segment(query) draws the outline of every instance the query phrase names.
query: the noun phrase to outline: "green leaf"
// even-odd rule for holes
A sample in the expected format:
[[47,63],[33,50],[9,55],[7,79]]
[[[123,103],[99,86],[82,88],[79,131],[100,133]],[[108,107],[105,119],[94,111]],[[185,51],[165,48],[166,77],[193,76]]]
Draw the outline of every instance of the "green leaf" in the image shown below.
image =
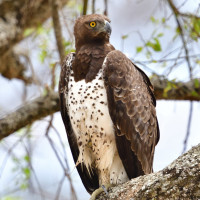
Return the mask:
[[20,185],[20,189],[23,190],[27,189],[28,188],[28,184],[23,183]]
[[176,33],[179,34],[180,34],[180,28],[178,26],[176,29]]
[[161,47],[159,40],[156,38],[154,38],[154,42],[149,41],[145,44],[150,47],[155,51],[157,51],[157,52],[162,50]]
[[198,79],[194,79],[194,86],[195,88],[199,88],[200,86],[199,80]]
[[33,28],[29,28],[25,29],[25,30],[23,34],[24,37],[26,37],[30,35],[34,32],[35,29]]
[[157,35],[157,37],[161,37],[165,34],[161,33],[160,33]]
[[147,51],[146,54],[147,59],[149,59],[152,54],[150,51]]
[[166,20],[163,16],[162,20],[161,20],[163,24],[167,21]]
[[199,97],[200,96],[197,92],[193,90],[191,93],[191,95],[195,97]]
[[193,26],[196,33],[199,34],[200,32],[200,19],[194,19],[193,22]]
[[167,95],[168,91],[169,91],[173,88],[171,86],[169,83],[165,89],[164,88],[163,95],[164,97],[168,97],[168,93]]
[[44,63],[44,61],[47,55],[47,51],[43,49],[39,55],[39,58],[42,63]]
[[200,65],[200,59],[196,59],[195,62],[196,63]]
[[121,38],[124,40],[128,38],[128,33],[127,35],[123,35]]
[[155,17],[151,16],[150,19],[152,22],[153,23],[158,24],[159,22],[159,20],[154,18]]
[[136,52],[139,53],[143,50],[143,47],[141,46],[139,46],[136,48]]
[[21,198],[19,197],[5,196],[7,197],[0,198],[0,200],[21,200]]
[[26,162],[30,162],[30,158],[27,154],[25,157],[24,155],[24,159]]
[[29,180],[31,173],[31,172],[29,168],[27,167],[26,167],[22,169],[24,174],[25,174],[27,180],[28,178]]
[[40,35],[38,34],[42,34],[46,33],[46,29],[41,25],[39,25],[37,29],[37,34]]

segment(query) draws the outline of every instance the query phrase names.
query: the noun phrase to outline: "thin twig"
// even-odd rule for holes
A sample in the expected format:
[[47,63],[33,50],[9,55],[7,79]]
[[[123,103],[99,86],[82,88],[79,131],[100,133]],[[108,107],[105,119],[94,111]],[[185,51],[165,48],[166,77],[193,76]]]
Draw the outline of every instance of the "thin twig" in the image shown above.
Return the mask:
[[[157,59],[159,60],[154,59],[148,60],[139,61],[135,60],[135,62],[138,62],[146,64],[155,62],[160,63],[170,61],[174,61],[182,59],[186,59],[186,56],[179,56],[175,58]],[[194,54],[196,55],[192,55],[188,56],[191,57],[189,58],[196,57],[198,58],[200,55],[200,54]]]
[[8,149],[4,159],[3,160],[3,161],[0,168],[0,179],[6,166],[6,164],[13,150],[18,144],[19,143],[24,139],[27,133],[23,135],[18,139],[20,140],[18,140]]
[[24,145],[25,149],[30,159],[29,159],[28,163],[29,167],[31,170],[35,179],[36,183],[37,183],[41,198],[41,199],[45,199],[45,195],[43,193],[42,187],[37,176],[32,164],[31,160],[31,156],[29,151],[25,144]]
[[[173,0],[168,0],[168,2],[174,14],[177,24],[178,27],[180,32],[180,36],[183,44],[184,52],[185,50],[185,56],[187,57],[185,57],[187,64],[189,72],[190,79],[191,81],[193,77],[192,72],[192,66],[191,66],[189,54],[186,40],[185,39],[184,32],[180,21],[179,18],[180,15],[183,16],[175,6],[172,1]],[[192,116],[193,109],[193,105],[191,101],[190,104],[190,111],[189,115],[188,122],[187,130],[185,139],[184,144],[183,152],[184,152],[187,146],[188,139],[190,134],[190,128]],[[191,15],[190,16],[191,18]]]
[[59,198],[61,191],[65,178],[65,173],[59,183],[58,188],[56,193],[55,200],[59,200]]
[[69,168],[68,161],[67,160],[67,156],[64,144],[58,131],[52,123],[51,127],[55,132],[57,135],[62,148],[64,155],[63,154],[65,162],[65,163],[67,167],[68,170]]
[[184,145],[183,149],[182,154],[186,151],[188,142],[188,139],[190,135],[191,124],[192,120],[193,107],[193,103],[191,100],[190,105],[189,118],[188,117],[187,131],[184,141]]
[[106,15],[107,17],[108,13],[108,1],[106,0],[104,0],[105,10],[104,11],[104,15]]
[[49,121],[49,123],[47,127],[46,132],[45,134],[55,154],[64,172],[65,176],[67,176],[68,179],[70,183],[71,192],[73,200],[76,200],[77,199],[76,195],[72,182],[71,178],[68,172],[67,171],[67,170],[62,161],[56,149],[53,141],[49,135],[49,131],[52,126],[53,116],[54,115],[52,115]]
[[192,67],[190,61],[189,54],[186,41],[185,41],[183,29],[180,22],[179,17],[180,13],[173,3],[172,0],[168,0],[170,6],[174,14],[177,24],[178,27],[180,32],[180,36],[182,41],[185,53],[185,58],[188,66],[190,78],[192,81]]
[[65,17],[65,15],[63,9],[61,11],[61,15],[64,20],[63,21],[64,24],[66,28],[69,35],[69,39],[72,43],[73,41],[73,36],[74,38],[73,33],[71,29],[68,24],[69,19]]

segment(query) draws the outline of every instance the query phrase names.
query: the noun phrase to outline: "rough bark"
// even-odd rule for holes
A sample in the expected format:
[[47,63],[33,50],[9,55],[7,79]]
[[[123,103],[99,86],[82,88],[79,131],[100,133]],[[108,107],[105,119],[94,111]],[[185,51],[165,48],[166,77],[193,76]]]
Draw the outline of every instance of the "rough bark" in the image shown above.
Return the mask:
[[179,200],[177,199],[186,200],[195,200],[200,199],[200,144],[199,144],[186,153],[181,156],[172,163],[167,167],[161,171],[133,179],[123,184],[112,188],[108,191],[108,195],[102,192],[96,200],[109,200],[113,199],[124,200],[146,200],[150,199],[167,200]]
[[[14,0],[10,1],[6,0],[2,0],[0,4],[0,12],[1,10],[0,19],[0,28],[1,26],[0,33],[0,54],[1,56],[13,47],[13,45],[24,39],[24,35],[23,34],[25,29],[27,28],[36,27],[41,24],[51,16],[51,6],[50,6],[48,1],[46,0],[36,0],[32,1],[26,0]],[[66,4],[67,0],[59,0],[59,2],[62,6]]]
[[[20,108],[13,113],[10,114],[6,116],[2,119],[0,119],[0,140],[16,131],[21,128],[35,121],[54,113],[58,111],[59,111],[59,97],[57,93],[53,92],[45,96],[37,98],[28,104]],[[195,81],[184,83],[174,83],[173,81],[174,87],[167,91],[167,95],[171,95],[166,97],[164,91],[166,87],[166,80],[162,80],[157,77],[153,80],[156,97],[157,99],[161,99],[184,100],[193,100],[200,101],[200,96],[192,96],[190,93],[195,90],[199,95],[200,93],[200,86],[197,88],[194,87],[193,82]],[[181,91],[185,91],[186,92],[181,92]]]
[[37,98],[33,101],[25,105],[14,112],[9,114],[4,118],[0,120],[0,140],[5,137],[22,128],[29,124],[33,123],[35,121],[52,114],[59,110],[59,106],[58,105],[59,103],[58,94],[54,92],[51,92],[44,96]]
[[[0,72],[7,78],[12,78],[27,79],[23,75],[26,68],[19,61],[13,50],[14,45],[18,43],[25,38],[24,31],[28,28],[34,28],[40,25],[51,16],[51,7],[49,4],[48,0],[36,0],[32,1],[26,0],[14,0],[10,1],[6,0],[1,0],[0,3]],[[64,6],[68,0],[59,0],[60,7]],[[12,65],[9,65],[8,70],[6,70],[8,65],[5,64],[11,62],[12,62]],[[12,59],[11,60],[11,55],[14,55]],[[19,68],[20,65],[20,70]]]
[[27,84],[32,82],[32,78],[30,77],[25,76],[24,71],[25,73],[26,67],[20,61],[20,59],[18,55],[12,51],[9,51],[0,58],[0,74],[1,74],[8,79],[11,79],[16,78],[22,80]]

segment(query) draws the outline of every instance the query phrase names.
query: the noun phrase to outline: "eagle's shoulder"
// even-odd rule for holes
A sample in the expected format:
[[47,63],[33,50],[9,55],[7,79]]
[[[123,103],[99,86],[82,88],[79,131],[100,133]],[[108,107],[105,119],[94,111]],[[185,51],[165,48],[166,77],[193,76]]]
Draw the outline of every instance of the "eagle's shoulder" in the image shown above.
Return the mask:
[[72,52],[68,54],[67,55],[64,60],[61,67],[63,70],[63,68],[67,68],[72,69],[72,63],[75,58],[75,54],[76,56],[75,52]]
[[65,58],[61,66],[61,70],[59,84],[59,93],[63,93],[65,90],[65,93],[67,88],[67,84],[69,80],[69,76],[71,75],[72,71],[72,64],[75,58],[75,54],[76,53],[72,52],[68,54]]

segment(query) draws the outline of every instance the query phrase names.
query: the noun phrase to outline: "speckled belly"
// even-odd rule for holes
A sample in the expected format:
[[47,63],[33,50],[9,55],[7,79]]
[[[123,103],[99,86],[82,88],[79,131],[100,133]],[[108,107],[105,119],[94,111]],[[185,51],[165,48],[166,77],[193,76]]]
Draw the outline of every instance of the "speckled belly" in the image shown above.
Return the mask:
[[[102,78],[102,71],[100,70],[95,79],[91,82],[87,83],[83,80],[75,82],[73,77],[70,78],[68,85],[69,92],[68,95],[68,109],[72,127],[76,135],[79,149],[80,152],[77,164],[84,163],[89,171],[92,165],[96,167],[100,171],[108,171],[109,175],[109,182],[114,183],[120,182],[121,179],[127,179],[127,176],[120,159],[117,150],[115,140],[114,130],[112,121],[109,114],[107,102],[107,97],[106,92]],[[120,173],[124,174],[123,177],[116,178],[116,167],[121,169]]]

